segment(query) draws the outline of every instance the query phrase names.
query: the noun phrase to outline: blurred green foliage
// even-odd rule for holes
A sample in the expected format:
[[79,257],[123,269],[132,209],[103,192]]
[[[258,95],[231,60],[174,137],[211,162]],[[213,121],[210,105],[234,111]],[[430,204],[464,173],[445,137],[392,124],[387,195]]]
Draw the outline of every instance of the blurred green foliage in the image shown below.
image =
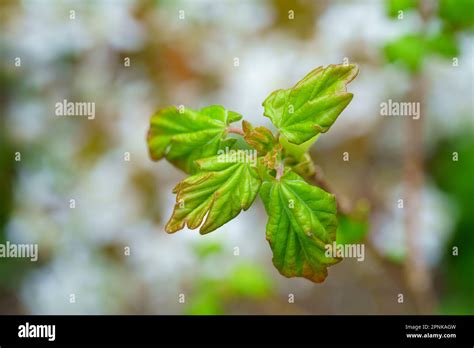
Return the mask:
[[262,299],[271,294],[271,286],[272,284],[270,278],[264,269],[254,264],[246,263],[240,263],[231,271],[229,278],[225,281],[229,295],[243,297],[249,299]]
[[[22,147],[14,144],[7,130],[5,117],[0,114],[0,198],[0,244],[5,244],[7,240],[6,227],[13,209],[14,197],[14,185],[17,174],[15,157],[17,152],[22,153]],[[0,289],[5,289],[8,291],[13,291],[20,286],[23,277],[32,265],[28,259],[22,258],[4,258],[0,260]],[[8,96],[12,91],[14,87],[14,80],[12,76],[4,71],[0,69],[0,103],[6,107],[6,100]]]
[[[264,269],[257,265],[246,261],[238,263],[222,278],[213,278],[203,274],[198,274],[198,279],[192,295],[186,306],[185,314],[200,315],[210,315],[225,314],[225,309],[227,304],[235,300],[259,301],[273,294],[273,284],[271,278]],[[199,243],[193,246],[193,250],[196,256],[202,261],[217,263],[217,257],[226,250],[220,243],[216,242],[211,243],[207,242],[205,243]]]
[[367,234],[369,230],[369,217],[370,209],[369,204],[366,200],[362,199],[357,202],[354,209],[351,213],[346,215],[342,214],[338,214],[338,219],[339,223],[337,232],[337,236],[336,240],[337,244],[350,244],[357,243],[363,241]]
[[449,27],[453,30],[470,29],[474,28],[474,1],[470,0],[441,0],[439,4],[439,16],[443,21],[445,25]]
[[[399,11],[417,11],[420,17],[424,19],[425,24],[422,28],[421,32],[408,34],[395,39],[394,41],[387,43],[384,49],[385,56],[388,62],[398,64],[413,74],[420,72],[424,60],[427,55],[436,54],[446,58],[451,58],[457,56],[459,52],[457,37],[458,32],[472,29],[474,25],[474,1],[470,0],[441,0],[438,4],[434,1],[427,3],[431,6],[428,11],[422,10],[422,2],[415,0],[388,0],[386,4],[387,13],[391,18],[404,19],[399,17]],[[427,30],[430,20],[440,21],[440,25],[436,32],[429,34]]]
[[[0,244],[5,244],[7,240],[6,230],[6,226],[12,209],[14,196],[13,191],[14,183],[16,175],[14,154],[15,152],[13,146],[4,132],[6,128],[2,125],[0,128],[0,195]],[[31,263],[29,259],[23,258],[2,258],[0,264],[0,287],[13,292],[19,286],[26,271],[31,268]],[[0,119],[0,124],[3,123],[3,119]]]
[[198,258],[202,260],[207,258],[212,255],[220,253],[223,249],[222,245],[220,243],[214,242],[208,242],[206,243],[198,243],[194,245],[193,246],[193,251],[194,253]]
[[196,315],[220,315],[225,313],[225,311],[220,294],[214,290],[214,282],[208,281],[200,282],[196,285],[196,289],[200,289],[201,290],[196,290],[194,295],[189,302],[185,310],[185,314]]
[[433,36],[426,39],[427,41],[427,47],[431,52],[436,53],[446,58],[451,58],[460,54],[455,35],[452,32],[446,31],[444,32],[440,32]]
[[388,0],[387,3],[386,10],[387,8],[387,15],[391,18],[398,18],[399,14],[399,11],[406,11],[414,8],[418,5],[418,1],[416,0]]
[[[474,195],[474,186],[472,182],[472,173],[474,173],[474,141],[466,126],[466,133],[458,135],[449,139],[439,142],[430,162],[431,172],[437,185],[448,195],[460,211],[455,224],[454,232],[451,239],[445,248],[446,252],[441,266],[442,277],[444,277],[440,309],[442,313],[453,314],[465,314],[474,312],[474,279],[473,275],[474,265],[474,233],[474,212],[472,202]],[[397,63],[413,74],[419,73],[422,69],[425,56],[437,54],[445,58],[454,58],[460,54],[458,40],[460,32],[470,32],[474,26],[474,0],[444,0],[430,2],[394,0],[389,0],[387,4],[388,14],[394,18],[398,10],[409,11],[417,11],[424,24],[420,32],[400,37],[389,43],[384,48],[385,56],[389,62]],[[439,23],[437,31],[433,32],[428,30],[429,26],[434,21]],[[458,247],[459,255],[453,255],[453,247]],[[460,156],[458,161],[454,160],[455,152]]]
[[420,70],[425,53],[426,55],[427,47],[424,38],[420,35],[414,35],[410,34],[399,38],[385,46],[385,54],[389,62],[398,62],[411,73],[414,73]]
[[[433,175],[437,185],[451,197],[453,202],[456,202],[459,212],[452,237],[447,245],[442,266],[442,274],[448,281],[444,285],[441,301],[441,312],[448,314],[472,314],[474,310],[474,278],[473,274],[474,266],[474,210],[472,201],[474,196],[473,174],[474,170],[474,139],[471,134],[465,133],[438,143],[436,154],[430,162]],[[458,255],[453,255],[453,247],[458,247]],[[456,152],[458,156],[458,161],[453,160]]]

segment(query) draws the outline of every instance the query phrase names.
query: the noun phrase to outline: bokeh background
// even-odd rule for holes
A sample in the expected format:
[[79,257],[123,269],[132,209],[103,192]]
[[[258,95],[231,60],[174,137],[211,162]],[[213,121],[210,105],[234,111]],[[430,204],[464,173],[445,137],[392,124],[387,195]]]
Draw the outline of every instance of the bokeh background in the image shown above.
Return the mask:
[[[39,244],[39,261],[0,258],[0,314],[67,314],[402,314],[425,313],[474,314],[474,104],[474,82],[473,0],[243,1],[122,1],[0,1],[0,242]],[[365,243],[365,261],[348,259],[330,268],[327,280],[321,284],[281,277],[271,263],[271,251],[265,239],[266,214],[259,199],[251,209],[206,237],[188,229],[169,236],[163,230],[174,204],[173,185],[186,176],[165,161],[154,163],[149,159],[145,139],[150,115],[160,107],[183,104],[196,109],[214,103],[243,114],[252,124],[272,127],[260,103],[276,88],[288,88],[316,67],[346,61],[360,65],[360,75],[348,88],[356,96],[329,132],[322,136],[310,151],[326,180],[348,210],[340,218],[339,242]],[[55,117],[55,104],[63,100],[96,102],[96,119]],[[421,119],[380,115],[380,104],[389,100],[421,102]],[[70,199],[76,200],[76,208],[70,209]],[[350,161],[343,161],[345,151]]]

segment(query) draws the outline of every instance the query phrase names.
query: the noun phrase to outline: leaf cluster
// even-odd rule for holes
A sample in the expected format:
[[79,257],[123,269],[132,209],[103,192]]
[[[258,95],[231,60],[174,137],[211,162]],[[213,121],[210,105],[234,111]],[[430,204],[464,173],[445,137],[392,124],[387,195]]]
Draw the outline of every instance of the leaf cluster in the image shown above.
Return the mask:
[[[354,96],[346,91],[346,85],[355,78],[358,72],[357,66],[350,64],[316,68],[291,88],[274,91],[263,101],[264,113],[279,131],[275,134],[263,126],[255,127],[246,121],[242,121],[242,130],[232,124],[241,120],[242,116],[219,105],[215,105],[196,110],[185,107],[168,107],[160,110],[151,117],[147,140],[150,155],[153,160],[165,159],[188,174],[187,178],[177,184],[173,191],[176,195],[176,203],[171,217],[166,226],[167,233],[173,233],[186,227],[199,230],[201,234],[207,234],[217,229],[250,207],[259,194],[268,215],[266,237],[273,252],[273,263],[282,275],[289,277],[304,277],[315,282],[323,282],[327,275],[327,268],[341,260],[325,254],[325,246],[335,242],[338,223],[335,196],[307,182],[314,173],[314,165],[307,151],[321,133],[327,132]],[[242,137],[244,143],[237,141],[236,136]]]

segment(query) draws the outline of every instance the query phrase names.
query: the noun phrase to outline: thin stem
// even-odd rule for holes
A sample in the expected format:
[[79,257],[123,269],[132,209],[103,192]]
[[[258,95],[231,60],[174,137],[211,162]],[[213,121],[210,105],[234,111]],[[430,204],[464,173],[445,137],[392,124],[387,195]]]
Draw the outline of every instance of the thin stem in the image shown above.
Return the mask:
[[277,167],[276,174],[276,180],[279,181],[283,175],[284,171],[284,166],[283,162],[280,162],[279,166]]
[[229,133],[236,134],[243,136],[245,135],[244,132],[240,129],[236,127],[230,127],[230,125],[227,129],[228,134]]

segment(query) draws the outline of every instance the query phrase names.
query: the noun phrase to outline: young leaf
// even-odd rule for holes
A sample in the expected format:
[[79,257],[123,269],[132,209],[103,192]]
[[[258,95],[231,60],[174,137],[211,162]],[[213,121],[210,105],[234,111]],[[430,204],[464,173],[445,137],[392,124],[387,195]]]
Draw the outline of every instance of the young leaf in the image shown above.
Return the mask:
[[276,169],[280,163],[281,161],[283,148],[281,144],[277,144],[273,149],[264,156],[263,161],[265,166],[270,169]]
[[357,65],[330,65],[326,68],[320,67],[312,71],[292,88],[273,92],[263,103],[265,116],[269,117],[273,123],[291,143],[300,144],[320,133],[325,133],[352,99],[353,95],[346,92],[346,85],[356,77],[358,70]]
[[243,210],[247,210],[253,202],[260,188],[261,181],[256,168],[252,166],[245,152],[236,150],[234,158],[225,158],[224,154],[196,161],[200,172],[185,179],[176,186],[173,192],[177,194],[175,208],[166,228],[167,233],[172,233],[182,229],[186,225],[191,229],[198,228],[205,218],[205,222],[200,229],[201,235],[213,231],[235,217]]
[[304,156],[308,153],[309,148],[316,142],[320,135],[320,133],[315,136],[311,138],[303,143],[298,145],[291,143],[287,140],[285,136],[280,136],[279,141],[285,151],[286,155],[293,157],[296,161],[302,160]]
[[253,147],[257,151],[259,155],[265,155],[263,160],[265,165],[266,166],[271,169],[275,168],[281,160],[281,155],[283,147],[273,135],[271,131],[265,127],[262,126],[254,128],[250,123],[244,120],[242,123],[242,127],[244,134],[244,138],[247,143]]
[[308,184],[299,176],[289,170],[280,180],[264,181],[260,193],[269,217],[267,225],[266,236],[273,251],[273,263],[282,275],[289,277],[302,276],[314,282],[323,282],[327,275],[327,267],[337,263],[340,259],[325,256],[325,245],[333,243],[336,239],[337,222],[336,211],[336,202],[334,196],[317,187]]
[[244,134],[244,138],[248,144],[252,146],[260,155],[264,155],[271,151],[278,143],[270,130],[262,126],[254,128],[250,123],[244,120],[242,123],[242,127]]
[[147,140],[150,155],[153,160],[159,160],[164,157],[169,161],[179,168],[188,173],[195,173],[197,168],[195,160],[216,155],[218,150],[226,146],[232,146],[234,139],[224,139],[227,127],[230,123],[240,120],[242,116],[234,112],[229,111],[218,105],[213,105],[197,111],[187,108],[180,110],[175,107],[170,107],[160,110],[152,116],[148,133]]

